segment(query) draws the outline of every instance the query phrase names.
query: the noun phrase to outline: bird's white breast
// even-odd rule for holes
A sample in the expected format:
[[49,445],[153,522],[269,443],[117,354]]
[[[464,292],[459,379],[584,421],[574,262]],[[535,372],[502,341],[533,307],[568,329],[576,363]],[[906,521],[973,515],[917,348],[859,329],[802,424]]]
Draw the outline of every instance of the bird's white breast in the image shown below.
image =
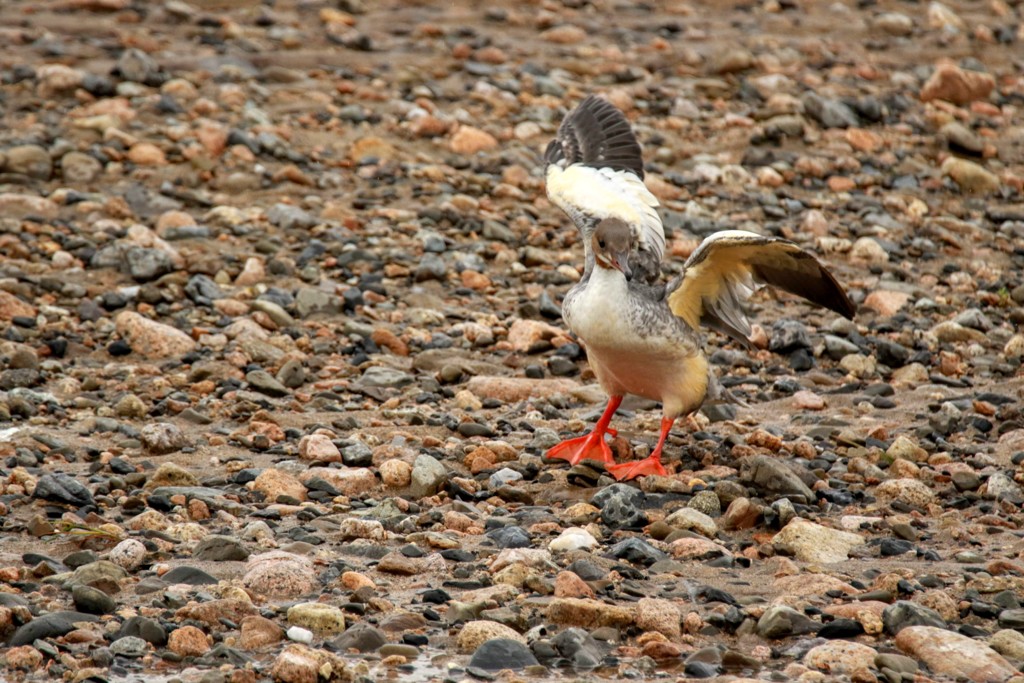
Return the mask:
[[[677,414],[700,403],[706,383],[706,370],[694,340],[677,326],[664,324],[664,319],[658,316],[664,303],[645,299],[630,290],[625,278],[617,271],[599,267],[594,269],[590,279],[575,289],[566,300],[563,315],[570,328],[585,345],[590,363],[602,387],[611,395],[633,394],[665,402],[668,413]],[[703,371],[691,363],[699,358]]]
[[594,269],[590,278],[581,289],[577,290],[563,313],[570,328],[590,348],[612,349],[627,347],[637,332],[631,328],[629,317],[625,310],[629,294],[627,281],[619,272],[599,267]]

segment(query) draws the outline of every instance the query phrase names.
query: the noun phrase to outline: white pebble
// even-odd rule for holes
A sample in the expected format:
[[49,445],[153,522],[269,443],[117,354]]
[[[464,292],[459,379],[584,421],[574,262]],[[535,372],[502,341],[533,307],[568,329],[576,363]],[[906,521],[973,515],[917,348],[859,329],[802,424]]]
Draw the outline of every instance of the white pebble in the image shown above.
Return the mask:
[[311,644],[313,639],[313,634],[310,630],[297,626],[291,626],[286,632],[287,638],[292,641],[304,644]]
[[582,528],[578,527],[571,527],[564,530],[560,536],[549,543],[549,550],[553,552],[559,552],[582,549],[588,549],[598,546],[598,541],[589,532]]

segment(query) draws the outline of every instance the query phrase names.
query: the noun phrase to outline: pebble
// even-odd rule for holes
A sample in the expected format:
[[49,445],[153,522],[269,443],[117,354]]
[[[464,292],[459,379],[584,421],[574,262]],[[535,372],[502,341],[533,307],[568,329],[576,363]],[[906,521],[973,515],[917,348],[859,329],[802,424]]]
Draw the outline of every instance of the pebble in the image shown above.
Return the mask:
[[493,149],[498,145],[497,139],[489,133],[474,127],[464,125],[459,128],[452,137],[450,143],[451,151],[457,154],[468,156]]
[[580,385],[577,381],[569,379],[536,379],[522,378],[477,376],[470,379],[466,385],[467,390],[481,399],[491,399],[506,403],[536,399],[572,393],[579,389]]
[[943,174],[948,176],[956,182],[963,192],[971,194],[985,194],[998,191],[1000,187],[1000,182],[998,177],[977,163],[968,160],[955,157],[949,157],[943,163],[941,169]]
[[648,598],[642,598],[637,604],[634,622],[635,626],[643,631],[652,631],[660,633],[671,639],[681,636],[681,615],[677,606],[669,600]]
[[62,157],[60,161],[61,174],[65,182],[70,185],[86,185],[93,182],[100,177],[104,170],[101,162],[94,157],[84,153],[72,151]]
[[294,500],[303,501],[307,499],[308,493],[307,487],[292,474],[273,468],[267,468],[260,473],[252,483],[253,490],[263,493],[265,500],[276,501],[283,497]]
[[210,650],[210,645],[204,632],[195,626],[186,625],[175,629],[169,633],[167,646],[170,651],[182,657],[194,657],[203,655]]
[[38,499],[79,506],[91,505],[95,502],[92,492],[72,476],[62,472],[52,474],[43,474],[35,483],[33,496]]
[[596,547],[600,545],[597,539],[587,530],[579,527],[571,527],[562,531],[559,536],[548,543],[548,549],[553,552],[566,552],[576,550],[588,550]]
[[308,645],[312,643],[314,638],[314,633],[307,629],[297,626],[293,626],[286,630],[286,637],[292,641]]
[[758,635],[767,639],[778,639],[819,631],[821,625],[802,613],[786,605],[773,605],[765,610],[758,620],[756,626]]
[[290,607],[287,612],[287,620],[289,624],[306,628],[321,636],[326,636],[344,631],[346,627],[346,620],[344,612],[339,608],[334,606],[320,603],[302,603]]
[[146,358],[158,359],[182,356],[194,350],[196,343],[186,333],[163,323],[147,319],[136,313],[126,310],[115,317],[117,333],[128,343],[132,351]]
[[421,454],[414,461],[410,476],[410,494],[415,498],[422,498],[434,494],[447,476],[447,471],[442,463],[429,455]]
[[897,634],[905,628],[913,626],[926,626],[938,628],[946,628],[947,624],[940,614],[936,611],[914,602],[901,600],[889,605],[883,610],[882,617],[884,627],[887,632],[893,635]]
[[17,145],[5,149],[0,160],[0,170],[22,175],[41,180],[48,180],[52,173],[52,162],[50,154],[44,149],[37,145]]
[[793,518],[772,540],[773,545],[793,554],[801,561],[829,564],[846,561],[851,550],[863,544],[864,540],[859,534],[833,529],[799,518]]
[[915,26],[912,18],[904,14],[897,12],[883,12],[873,19],[873,23],[876,28],[892,36],[908,36],[913,33]]
[[574,598],[556,598],[550,602],[546,611],[546,618],[557,624],[587,628],[593,628],[610,626],[617,627],[626,626],[634,621],[634,609],[606,604],[595,600]]
[[344,660],[340,657],[323,649],[313,649],[303,644],[293,643],[285,646],[275,659],[269,670],[269,674],[274,680],[283,683],[306,683],[310,681],[316,681],[321,671],[342,672],[347,670]]
[[557,597],[580,598],[595,598],[594,590],[578,575],[571,571],[561,571],[555,578],[553,594]]
[[688,507],[677,510],[669,515],[664,522],[673,528],[692,531],[714,539],[718,530],[717,524],[711,517],[693,508]]
[[601,518],[603,523],[614,529],[639,528],[646,524],[648,519],[642,508],[646,497],[641,491],[625,484],[611,484],[600,491],[590,500],[591,504],[601,510]]
[[798,501],[807,502],[815,499],[814,494],[789,465],[782,461],[774,458],[763,456],[755,456],[745,459],[741,464],[741,478],[752,483],[759,491],[778,496],[784,496]]
[[186,434],[176,425],[172,423],[155,423],[146,425],[139,432],[140,441],[149,453],[155,455],[163,455],[181,450],[189,444]]
[[147,550],[144,544],[140,541],[136,539],[125,539],[112,548],[108,556],[110,561],[125,570],[129,571],[133,571],[139,568],[145,560],[147,554]]
[[900,631],[895,640],[896,646],[903,652],[920,660],[934,673],[953,677],[963,677],[972,681],[985,682],[1005,681],[1016,675],[1017,671],[1006,659],[984,643],[951,631],[931,626],[911,626]]
[[251,556],[246,565],[246,571],[242,578],[242,583],[252,590],[266,595],[282,597],[299,597],[310,593],[316,587],[315,579],[312,573],[312,562],[307,558],[282,551],[272,551]]
[[254,650],[280,642],[284,636],[284,632],[280,626],[273,621],[262,616],[252,615],[241,620],[241,635],[239,644],[242,650]]
[[381,478],[385,486],[392,488],[404,488],[409,486],[412,480],[412,473],[413,467],[409,463],[399,460],[390,460],[382,463],[379,467]]
[[375,652],[387,643],[387,638],[383,631],[365,622],[357,622],[331,641],[334,646],[340,651],[345,651],[353,649],[359,652]]
[[516,671],[539,665],[538,660],[526,645],[518,639],[500,637],[488,640],[480,644],[473,653],[469,663],[469,667],[486,671],[511,670]]
[[110,652],[115,655],[130,658],[138,658],[144,656],[149,649],[147,642],[141,638],[133,636],[124,636],[113,641],[110,645]]
[[995,86],[995,79],[989,74],[978,71],[965,70],[950,62],[945,61],[938,64],[931,75],[922,87],[919,96],[922,102],[929,102],[935,100],[944,100],[957,105],[963,105],[987,98]]
[[873,309],[881,315],[889,317],[893,316],[909,302],[911,297],[909,293],[889,290],[877,290],[870,293],[864,300],[864,306]]
[[466,622],[458,632],[455,645],[459,652],[468,654],[474,652],[486,642],[495,639],[506,639],[525,644],[526,638],[509,627],[493,621],[478,621]]
[[876,492],[881,501],[898,501],[915,507],[924,508],[935,501],[935,493],[923,482],[916,479],[902,478],[883,482],[877,487]]
[[305,436],[299,441],[298,448],[300,457],[307,460],[314,460],[324,462],[339,462],[341,459],[341,452],[328,436],[323,434],[314,434]]
[[813,668],[828,672],[833,675],[861,675],[874,667],[874,662],[878,652],[873,648],[867,645],[850,641],[830,641],[809,650],[803,657],[804,664]]
[[249,553],[238,539],[227,536],[211,535],[199,541],[193,549],[192,556],[197,560],[218,562],[241,561],[248,559]]
[[850,251],[850,256],[853,260],[862,262],[868,265],[885,263],[889,261],[889,255],[885,250],[875,239],[868,237],[861,237],[855,241]]
[[79,584],[72,587],[72,597],[76,610],[89,614],[95,614],[99,615],[112,613],[117,608],[117,602],[103,591],[93,587]]

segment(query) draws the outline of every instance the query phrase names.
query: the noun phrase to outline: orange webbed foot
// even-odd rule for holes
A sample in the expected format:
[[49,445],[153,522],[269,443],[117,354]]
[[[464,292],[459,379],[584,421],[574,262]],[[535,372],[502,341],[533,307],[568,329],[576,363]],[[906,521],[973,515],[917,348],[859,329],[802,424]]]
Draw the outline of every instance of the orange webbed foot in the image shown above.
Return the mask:
[[666,476],[667,472],[661,463],[660,456],[653,456],[637,461],[608,465],[607,468],[617,481],[624,481],[647,475],[657,475]]
[[[604,439],[603,435],[595,431],[584,436],[564,441],[548,450],[544,457],[551,459],[562,459],[568,461],[570,465],[575,465],[586,459],[598,460],[608,464],[614,463],[610,447]],[[616,431],[608,428],[607,433],[616,436]]]

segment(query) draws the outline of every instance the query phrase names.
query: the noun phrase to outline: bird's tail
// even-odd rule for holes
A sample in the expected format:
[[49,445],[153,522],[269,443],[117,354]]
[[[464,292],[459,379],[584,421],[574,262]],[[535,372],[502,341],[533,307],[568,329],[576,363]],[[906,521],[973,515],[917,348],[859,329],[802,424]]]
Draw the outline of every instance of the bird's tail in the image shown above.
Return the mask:
[[744,408],[749,408],[749,405],[735,394],[721,384],[712,370],[709,366],[708,373],[708,384],[704,404],[715,404],[732,403],[740,406]]

